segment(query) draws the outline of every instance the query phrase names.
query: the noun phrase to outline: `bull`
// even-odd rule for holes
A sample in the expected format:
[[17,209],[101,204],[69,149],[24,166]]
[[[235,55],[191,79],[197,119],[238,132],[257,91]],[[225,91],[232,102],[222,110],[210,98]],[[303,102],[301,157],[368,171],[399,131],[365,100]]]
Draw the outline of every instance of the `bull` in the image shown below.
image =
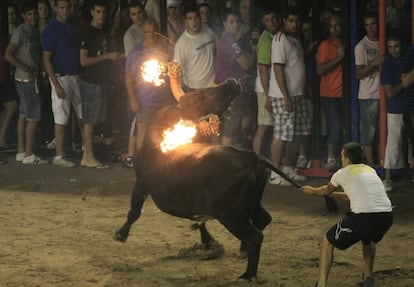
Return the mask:
[[[264,229],[272,220],[271,216],[260,204],[271,169],[298,187],[299,186],[265,158],[250,151],[236,148],[231,146],[213,145],[198,143],[187,144],[165,153],[159,148],[163,138],[163,131],[174,126],[180,119],[185,118],[195,121],[199,117],[210,113],[221,116],[230,104],[232,99],[240,93],[240,87],[235,80],[228,80],[218,87],[198,90],[183,94],[179,88],[179,106],[167,106],[158,111],[146,134],[143,146],[138,156],[135,170],[136,180],[131,199],[127,220],[120,229],[116,231],[114,238],[124,243],[127,239],[132,225],[140,216],[143,205],[149,194],[160,210],[173,216],[198,221],[202,245],[206,247],[210,246],[214,240],[206,228],[205,221],[211,219],[216,219],[232,234],[241,241],[240,249],[247,255],[247,266],[245,272],[238,279],[250,281],[256,278]],[[178,87],[172,86],[173,91]]]

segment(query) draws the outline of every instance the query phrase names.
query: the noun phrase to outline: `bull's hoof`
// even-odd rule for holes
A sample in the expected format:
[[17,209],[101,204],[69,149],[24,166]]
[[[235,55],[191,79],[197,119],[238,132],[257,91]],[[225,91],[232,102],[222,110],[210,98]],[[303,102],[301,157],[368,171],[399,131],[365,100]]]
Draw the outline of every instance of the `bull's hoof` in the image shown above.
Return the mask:
[[254,274],[254,276],[249,275],[245,273],[246,274],[241,275],[238,279],[238,281],[245,282],[257,282],[257,278]]
[[114,234],[113,239],[120,242],[125,242],[127,240],[128,236],[125,236],[120,233],[120,231],[118,231]]

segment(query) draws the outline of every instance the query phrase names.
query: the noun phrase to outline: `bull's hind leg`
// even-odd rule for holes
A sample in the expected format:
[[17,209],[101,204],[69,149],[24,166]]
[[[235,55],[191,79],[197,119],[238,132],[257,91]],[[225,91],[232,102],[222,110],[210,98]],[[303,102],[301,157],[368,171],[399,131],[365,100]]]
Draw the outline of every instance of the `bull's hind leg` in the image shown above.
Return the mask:
[[127,240],[131,226],[140,216],[141,214],[142,207],[148,195],[145,187],[141,180],[137,178],[135,184],[134,189],[132,193],[130,205],[130,209],[127,216],[127,220],[124,224],[120,229],[116,231],[114,238],[119,241],[124,242]]
[[248,261],[246,271],[238,278],[240,279],[250,281],[254,279],[257,275],[258,263],[259,262],[261,245],[263,240],[263,235],[261,231],[248,220],[241,221],[240,217],[236,218],[223,220],[219,219],[222,224],[234,235],[243,242],[247,251],[248,257]]
[[[253,214],[251,219],[253,224],[260,230],[263,231],[267,225],[271,222],[272,218],[270,214],[265,210],[263,208],[260,204]],[[246,258],[248,256],[248,252],[246,244],[242,239],[240,247],[240,255],[242,258]]]

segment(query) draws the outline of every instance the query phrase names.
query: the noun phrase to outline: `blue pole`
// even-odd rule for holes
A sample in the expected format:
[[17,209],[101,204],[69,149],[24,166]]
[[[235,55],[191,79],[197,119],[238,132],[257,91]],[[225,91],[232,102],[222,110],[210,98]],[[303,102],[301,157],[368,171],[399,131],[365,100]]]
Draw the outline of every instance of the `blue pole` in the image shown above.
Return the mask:
[[357,19],[357,0],[350,0],[350,49],[351,53],[350,62],[350,77],[350,94],[351,119],[350,117],[351,125],[351,140],[357,142],[359,141],[359,117],[358,94],[358,89],[359,83],[356,78],[355,65],[355,56],[354,49],[356,45],[358,40]]

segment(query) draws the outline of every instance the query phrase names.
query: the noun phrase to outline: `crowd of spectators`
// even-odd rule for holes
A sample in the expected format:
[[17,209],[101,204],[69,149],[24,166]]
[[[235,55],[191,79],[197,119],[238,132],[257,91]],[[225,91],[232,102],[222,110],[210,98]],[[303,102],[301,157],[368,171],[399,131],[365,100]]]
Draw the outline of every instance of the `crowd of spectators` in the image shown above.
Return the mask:
[[[284,171],[295,180],[306,180],[296,169],[309,166],[311,125],[321,125],[321,137],[326,139],[326,168],[333,170],[339,167],[338,152],[343,142],[343,67],[343,61],[354,48],[356,77],[359,81],[360,142],[364,147],[369,165],[379,164],[375,155],[378,136],[378,104],[380,85],[380,70],[385,57],[379,53],[377,7],[376,1],[366,1],[366,13],[364,20],[365,35],[355,47],[346,47],[342,31],[344,16],[331,0],[318,12],[319,20],[318,35],[312,35],[312,11],[307,1],[286,1],[285,5],[275,5],[271,0],[254,3],[250,0],[226,1],[223,6],[218,0],[191,1],[167,0],[166,35],[160,34],[160,9],[158,1],[116,1],[94,0],[80,2],[72,0],[38,1],[25,0],[16,5],[11,2],[8,6],[8,37],[1,36],[1,103],[0,148],[7,148],[13,140],[11,127],[17,127],[17,149],[16,160],[26,164],[43,164],[48,162],[35,154],[36,146],[49,142],[49,147],[57,149],[52,164],[64,167],[76,166],[72,159],[65,157],[65,141],[68,125],[72,126],[72,141],[79,134],[83,153],[80,166],[102,168],[109,167],[95,156],[94,145],[97,136],[109,144],[113,142],[113,129],[122,126],[130,126],[128,149],[122,158],[126,166],[132,167],[142,142],[146,127],[155,111],[161,106],[174,101],[167,83],[162,91],[143,82],[136,65],[154,53],[167,62],[174,60],[180,64],[182,72],[181,82],[184,91],[215,86],[229,78],[237,78],[243,87],[241,95],[232,102],[231,108],[222,120],[222,136],[209,139],[213,143],[229,144],[253,149],[270,157],[276,166],[283,166]],[[387,66],[394,71],[393,75],[382,75],[382,83],[390,100],[388,125],[401,127],[397,136],[401,141],[387,143],[386,166],[388,171],[409,165],[405,131],[412,138],[412,113],[406,99],[412,88],[412,68],[409,56],[404,58],[404,40],[409,36],[401,23],[407,20],[408,3],[401,1],[390,1],[387,10],[387,33],[389,41],[400,43],[398,54],[390,45]],[[314,104],[320,105],[320,123],[312,123]],[[395,93],[401,97],[402,108],[392,110]],[[287,185],[287,181],[272,173],[271,183]],[[389,119],[398,113],[398,123]],[[387,184],[392,180],[389,171],[386,176]],[[265,137],[272,134],[267,146]],[[18,120],[13,123],[18,108]],[[398,85],[398,91],[394,91],[393,85]],[[320,90],[313,88],[320,83]],[[400,65],[406,70],[397,70]],[[402,160],[395,161],[401,155]]]

